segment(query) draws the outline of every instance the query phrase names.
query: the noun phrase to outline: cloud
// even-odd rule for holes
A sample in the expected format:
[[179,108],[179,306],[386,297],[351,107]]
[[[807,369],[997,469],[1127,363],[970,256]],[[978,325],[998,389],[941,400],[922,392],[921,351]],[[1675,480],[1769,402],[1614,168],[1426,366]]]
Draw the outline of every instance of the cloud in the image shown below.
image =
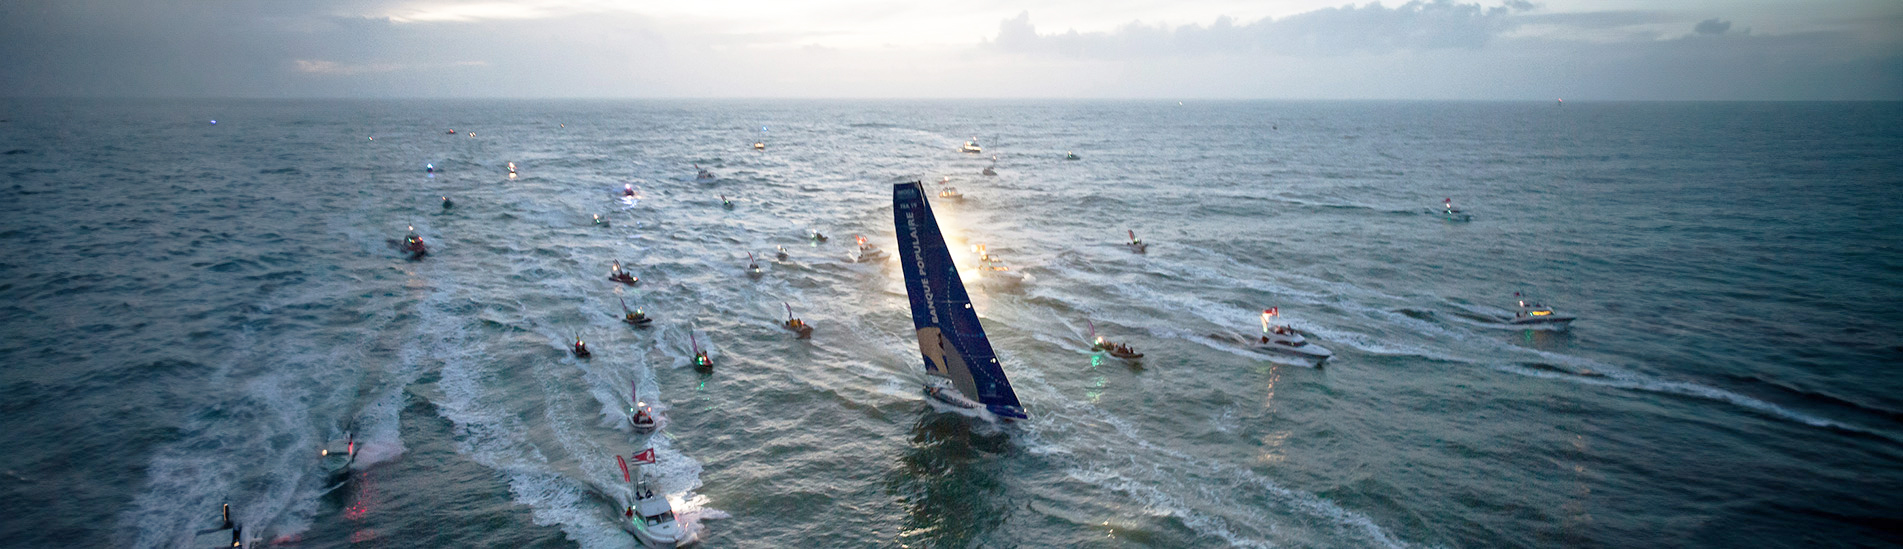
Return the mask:
[[1700,21],[1694,28],[1697,33],[1703,35],[1718,35],[1723,34],[1731,28],[1733,23],[1716,18]]
[[1002,22],[997,37],[990,43],[999,50],[1014,53],[1051,53],[1081,57],[1126,57],[1136,55],[1160,55],[1226,53],[1264,53],[1294,55],[1333,55],[1402,50],[1428,50],[1450,48],[1478,48],[1514,25],[1513,14],[1535,8],[1531,3],[1515,0],[1493,7],[1443,0],[1415,1],[1391,9],[1374,2],[1360,7],[1351,5],[1317,10],[1277,19],[1267,18],[1243,25],[1228,17],[1221,17],[1208,27],[1193,24],[1176,27],[1131,23],[1111,32],[1039,34],[1030,21],[1028,11]]

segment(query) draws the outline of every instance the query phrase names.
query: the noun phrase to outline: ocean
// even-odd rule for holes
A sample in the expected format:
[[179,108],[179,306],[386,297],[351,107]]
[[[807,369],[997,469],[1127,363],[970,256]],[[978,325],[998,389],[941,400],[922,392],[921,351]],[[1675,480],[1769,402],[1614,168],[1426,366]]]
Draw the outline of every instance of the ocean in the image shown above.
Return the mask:
[[[613,457],[642,450],[624,424],[630,383],[666,418],[650,471],[706,547],[1864,547],[1903,545],[1903,153],[1903,103],[1782,103],[1013,101],[349,101],[0,99],[0,429],[0,547],[191,547],[227,502],[248,533],[275,547],[633,547],[616,508],[631,493]],[[973,286],[973,302],[1031,419],[1003,425],[932,406],[896,262],[848,263],[854,234],[892,252],[891,184],[915,179],[966,194],[932,204],[956,253],[980,244],[1028,278],[1020,287]],[[1243,349],[1217,335],[1258,333],[1260,311],[1271,307],[1335,357],[1322,364]],[[1510,326],[1517,292],[1579,318],[1568,331]],[[345,476],[331,476],[318,452],[354,437],[360,452]],[[1134,363],[1089,352],[1092,331],[1146,353]],[[432,249],[410,262],[388,244],[413,228]],[[817,329],[807,341],[779,327],[787,305]],[[618,323],[623,301],[657,319],[645,330]],[[616,259],[642,280],[630,288],[605,279]],[[695,344],[719,363],[710,374],[688,366]],[[1124,248],[1127,230],[1151,244],[1145,255]],[[576,336],[595,352],[587,361],[566,352]],[[1437,213],[1448,198],[1470,221]],[[766,274],[746,276],[749,252]],[[984,154],[956,150],[975,136]]]

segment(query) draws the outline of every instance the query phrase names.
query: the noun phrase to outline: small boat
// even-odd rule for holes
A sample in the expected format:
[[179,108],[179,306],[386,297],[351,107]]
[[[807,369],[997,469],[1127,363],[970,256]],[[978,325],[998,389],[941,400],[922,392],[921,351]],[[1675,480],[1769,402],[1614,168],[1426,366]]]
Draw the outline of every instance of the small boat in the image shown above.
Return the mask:
[[443,209],[446,210],[453,208],[454,204],[452,200],[448,196],[443,196],[441,204]]
[[[616,455],[624,473],[624,479],[633,484],[633,500],[623,511],[624,526],[642,545],[654,549],[671,549],[694,542],[679,522],[664,493],[656,492],[654,478],[642,471],[640,481],[636,482],[630,473],[625,460]],[[643,463],[654,463],[655,457],[653,449],[649,448],[633,456],[638,466]]]
[[753,255],[749,252],[747,252],[749,263],[747,266],[747,276],[757,279],[764,275],[762,267],[758,264]]
[[630,310],[626,304],[624,299],[619,298],[624,311],[623,322],[637,328],[646,327],[654,321],[645,314],[643,310],[637,309]]
[[1147,252],[1147,243],[1144,242],[1136,237],[1133,230],[1129,230],[1128,233],[1130,240],[1125,244],[1133,253],[1144,254]]
[[943,188],[938,194],[938,197],[955,200],[963,200],[965,196],[954,187],[948,187]]
[[970,141],[965,142],[960,148],[960,152],[977,154],[982,152],[982,148],[975,137],[972,137]]
[[432,174],[436,172],[433,166],[433,162],[426,165],[426,173]]
[[408,260],[418,261],[428,254],[428,249],[423,239],[415,231],[410,225],[409,232],[401,241],[391,240],[390,244],[406,255]]
[[992,166],[988,166],[982,169],[981,174],[987,176],[996,176],[997,174]]
[[[1515,312],[1515,316],[1507,320],[1508,324],[1523,326],[1545,326],[1568,327],[1576,317],[1557,314],[1549,307],[1522,299],[1518,303],[1519,310]],[[1515,292],[1515,297],[1522,297],[1519,292]]]
[[610,226],[609,220],[604,218],[598,214],[593,214],[593,224],[605,228]]
[[1263,334],[1255,341],[1253,347],[1257,350],[1276,352],[1324,361],[1332,356],[1332,352],[1320,346],[1309,343],[1293,328],[1284,323],[1278,323],[1273,321],[1279,314],[1279,308],[1271,308],[1263,312],[1262,317]]
[[710,182],[716,179],[715,175],[709,170],[701,168],[696,163],[694,166],[698,171],[695,179],[700,182]]
[[752,144],[752,148],[756,150],[764,150],[765,146],[764,142],[756,142]]
[[788,315],[788,320],[782,324],[783,327],[798,334],[798,339],[809,339],[812,333],[813,328],[802,320],[794,316],[789,304],[783,303],[786,308]]
[[509,176],[513,178],[517,175],[517,170],[515,164],[512,162],[508,162],[507,167]]
[[638,398],[638,383],[631,380],[631,400],[635,404],[629,408],[629,420],[631,430],[637,434],[649,434],[658,430],[659,424],[649,406]]
[[729,199],[722,194],[720,197],[722,207],[730,210],[734,208],[735,204]]
[[1441,213],[1444,218],[1450,221],[1458,221],[1463,222],[1472,220],[1472,216],[1465,212],[1452,206],[1451,202],[1451,198],[1445,198],[1443,208]]
[[922,390],[934,400],[959,408],[987,411],[994,416],[1008,420],[1029,418],[1013,390],[986,336],[942,236],[921,182],[894,184],[894,218],[903,273],[917,339],[926,371],[931,380]]
[[829,237],[817,231],[812,231],[809,237],[812,240],[817,243],[823,243],[828,241]]
[[1073,153],[1074,152],[1067,151],[1065,159],[1068,160],[1081,160],[1081,157]]
[[457,134],[456,130],[450,128],[447,132],[448,135],[453,135]]
[[990,255],[987,248],[984,244],[973,245],[973,251],[979,255],[979,265],[976,271],[979,283],[994,287],[1006,287],[1019,285],[1024,281],[1025,275],[1008,267],[1003,261]]
[[588,358],[592,356],[592,354],[587,348],[584,341],[578,337],[577,337],[571,348],[571,352],[578,358]]
[[[222,519],[218,527],[200,530],[195,533],[191,547],[201,548],[220,547],[226,547],[240,549],[255,547],[260,540],[245,537],[243,527],[232,520],[229,504],[223,504],[222,509]],[[228,542],[220,533],[230,530],[230,536]]]
[[1094,328],[1094,323],[1089,323],[1093,341],[1092,352],[1105,352],[1115,357],[1127,360],[1141,359],[1145,355],[1135,351],[1127,345],[1113,342],[1097,335]]
[[790,256],[787,250],[782,246],[776,246],[776,260],[780,262],[785,262],[789,260]]
[[323,468],[331,475],[333,483],[342,481],[348,472],[348,468],[353,464],[356,456],[356,446],[354,440],[354,433],[347,433],[341,448],[329,446],[320,449],[319,455]]
[[612,281],[618,282],[629,286],[633,286],[639,283],[639,279],[622,268],[618,260],[612,263],[611,270],[607,277]]
[[624,189],[622,193],[622,197],[636,197],[637,193],[630,182],[629,184],[624,184]]
[[697,340],[694,335],[690,331],[690,342],[694,356],[693,361],[696,368],[704,370],[710,370],[714,367],[714,363],[707,353],[698,347]]
[[860,263],[884,260],[887,254],[875,246],[870,245],[865,237],[861,235],[856,237],[857,249],[853,252],[849,253],[848,258],[853,262]]

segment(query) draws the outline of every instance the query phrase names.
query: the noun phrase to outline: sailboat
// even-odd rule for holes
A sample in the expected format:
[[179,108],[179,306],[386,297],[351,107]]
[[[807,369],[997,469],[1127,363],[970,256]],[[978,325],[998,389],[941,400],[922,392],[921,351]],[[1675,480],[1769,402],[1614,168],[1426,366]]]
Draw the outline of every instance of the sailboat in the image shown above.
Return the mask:
[[933,378],[923,390],[927,395],[952,406],[969,409],[983,409],[1008,420],[1028,418],[1003,371],[977,317],[930,207],[921,181],[894,185],[894,214],[900,257],[917,337],[926,371]]

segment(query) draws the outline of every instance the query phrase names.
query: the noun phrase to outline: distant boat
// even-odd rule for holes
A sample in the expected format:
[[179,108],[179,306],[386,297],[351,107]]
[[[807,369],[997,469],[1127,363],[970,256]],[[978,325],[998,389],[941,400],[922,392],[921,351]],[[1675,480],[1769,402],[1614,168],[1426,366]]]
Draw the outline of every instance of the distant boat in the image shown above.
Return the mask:
[[923,390],[928,396],[953,406],[969,409],[984,409],[999,417],[1021,419],[1028,418],[1003,371],[985,334],[939,229],[921,182],[894,184],[894,215],[902,268],[921,354],[928,375],[934,378]]
[[860,263],[884,260],[887,254],[882,250],[870,244],[864,236],[856,236],[857,248],[854,252],[849,252],[848,259],[855,263]]
[[1310,343],[1295,329],[1283,322],[1274,321],[1279,315],[1279,308],[1273,308],[1263,311],[1261,318],[1263,333],[1253,344],[1255,349],[1315,359],[1318,363],[1332,357],[1332,352],[1324,347]]
[[1147,251],[1147,243],[1137,238],[1134,234],[1134,230],[1128,230],[1130,241],[1125,245],[1133,252],[1139,254],[1145,254]]
[[800,319],[794,316],[790,304],[782,303],[786,308],[788,315],[788,320],[782,324],[783,327],[798,334],[798,339],[810,339],[814,327]]
[[960,147],[960,151],[966,153],[971,153],[975,154],[982,153],[982,148],[974,136],[972,139],[966,142]]
[[708,182],[716,179],[715,175],[710,171],[700,167],[696,164],[695,166],[698,171],[695,179],[700,182]]
[[938,197],[942,198],[959,200],[963,200],[964,195],[955,188],[955,187],[946,186],[938,193]]
[[631,430],[636,434],[643,435],[652,433],[658,429],[659,423],[652,413],[649,406],[638,398],[638,383],[631,381],[631,399],[635,404],[629,409]]
[[[1558,314],[1550,307],[1521,299],[1517,302],[1519,309],[1512,318],[1507,320],[1509,324],[1525,326],[1553,326],[1559,328],[1567,328],[1576,317]],[[1519,292],[1515,292],[1515,297],[1522,297]]]
[[1472,215],[1454,207],[1451,203],[1451,198],[1446,198],[1443,205],[1442,216],[1449,221],[1455,221],[1464,222],[1472,220]]
[[1067,151],[1065,158],[1067,160],[1079,160],[1082,158],[1073,152]]
[[1001,260],[989,255],[987,247],[983,244],[973,245],[973,251],[979,255],[979,265],[975,273],[979,283],[987,287],[997,289],[1009,289],[1022,284],[1026,278],[1022,272],[1013,270]]
[[765,146],[764,141],[760,142],[756,142],[752,144],[752,148],[756,150],[764,150]]

